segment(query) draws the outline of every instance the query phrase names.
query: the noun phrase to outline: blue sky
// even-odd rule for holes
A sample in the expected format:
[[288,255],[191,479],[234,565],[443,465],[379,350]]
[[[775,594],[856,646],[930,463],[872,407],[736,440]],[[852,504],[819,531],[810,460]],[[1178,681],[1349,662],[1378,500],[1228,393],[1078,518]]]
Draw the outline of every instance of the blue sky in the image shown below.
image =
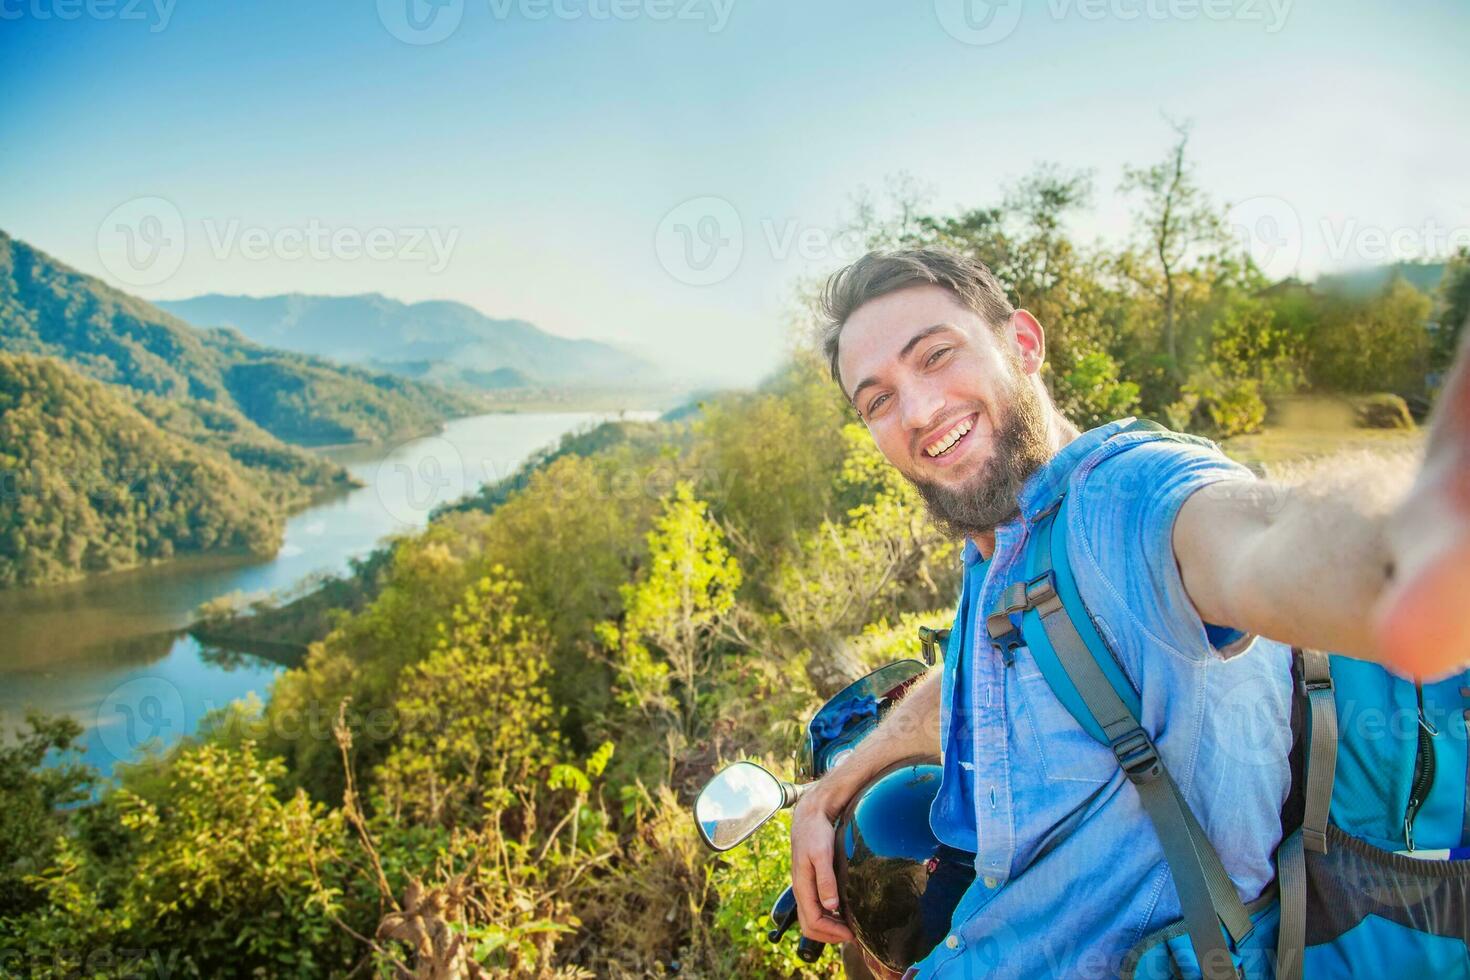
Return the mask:
[[[603,337],[643,351],[693,380],[752,381],[782,357],[796,282],[826,273],[852,254],[839,232],[855,192],[905,170],[930,189],[936,211],[995,203],[1003,186],[1043,160],[1096,171],[1096,203],[1073,227],[1084,240],[1126,237],[1129,207],[1115,192],[1122,165],[1156,160],[1171,139],[1160,113],[1192,119],[1200,180],[1218,202],[1236,205],[1243,228],[1287,229],[1264,256],[1276,270],[1308,274],[1447,247],[1470,230],[1470,6],[1456,0],[1392,6],[1349,0],[1061,0],[987,5],[979,0],[441,0],[281,0],[0,0],[0,228],[143,297],[165,299],[202,293],[379,292],[408,301],[447,297],[568,336]],[[429,31],[412,34],[407,12]]]

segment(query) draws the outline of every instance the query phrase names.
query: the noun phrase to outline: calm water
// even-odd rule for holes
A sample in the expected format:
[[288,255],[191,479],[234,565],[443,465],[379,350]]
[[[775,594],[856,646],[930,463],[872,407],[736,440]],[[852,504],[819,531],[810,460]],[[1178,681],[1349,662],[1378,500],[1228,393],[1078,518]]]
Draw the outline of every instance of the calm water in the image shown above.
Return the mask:
[[109,774],[117,761],[131,759],[150,738],[166,744],[194,730],[203,714],[252,693],[264,700],[279,666],[249,655],[219,657],[182,632],[200,603],[227,593],[287,593],[315,574],[345,571],[351,558],[368,554],[383,538],[423,527],[432,508],[510,474],[533,451],[606,416],[585,413],[489,414],[452,421],[441,434],[393,445],[326,452],[366,484],[296,514],[287,522],[283,546],[272,559],[188,559],[153,568],[104,576],[70,586],[0,592],[0,731],[8,733],[21,726],[28,708],[75,717],[87,730],[83,761]]

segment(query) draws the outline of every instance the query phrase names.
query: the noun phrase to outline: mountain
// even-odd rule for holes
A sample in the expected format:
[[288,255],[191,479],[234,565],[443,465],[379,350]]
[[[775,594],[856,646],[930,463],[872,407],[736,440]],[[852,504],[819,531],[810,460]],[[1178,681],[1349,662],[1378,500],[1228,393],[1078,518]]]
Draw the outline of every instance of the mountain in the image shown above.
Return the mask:
[[[57,359],[0,353],[0,463],[8,491],[0,496],[0,587],[58,582],[94,572],[126,568],[192,552],[231,550],[270,554],[279,546],[283,530],[282,508],[302,495],[346,481],[343,471],[259,433],[258,453],[242,461],[230,449],[250,443],[249,423],[237,416],[189,413],[176,404],[90,379]],[[236,437],[190,432],[202,418],[205,425],[237,422]]]
[[448,416],[470,412],[470,402],[433,385],[261,346],[230,330],[198,330],[170,314],[81,273],[0,230],[0,351],[59,357],[91,377],[165,399],[198,402],[236,411],[280,439],[305,444],[384,440],[403,433],[429,428]]
[[602,342],[553,336],[520,319],[493,319],[464,304],[445,300],[406,304],[374,293],[339,297],[293,294],[259,298],[210,294],[189,299],[158,303],[162,308],[198,326],[230,327],[256,342],[412,377],[429,377],[438,382],[488,389],[513,387],[506,382],[523,378],[527,384],[617,386],[657,383],[659,371],[643,359]]

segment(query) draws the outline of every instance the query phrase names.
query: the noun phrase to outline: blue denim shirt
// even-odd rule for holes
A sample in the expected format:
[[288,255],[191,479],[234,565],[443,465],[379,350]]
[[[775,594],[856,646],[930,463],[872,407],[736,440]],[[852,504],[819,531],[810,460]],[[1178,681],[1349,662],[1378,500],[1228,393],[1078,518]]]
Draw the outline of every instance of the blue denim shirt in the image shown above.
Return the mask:
[[1289,787],[1289,648],[1275,642],[1205,627],[1186,595],[1171,544],[1173,523],[1184,500],[1210,483],[1251,474],[1212,447],[1155,439],[1142,432],[1114,436],[1130,419],[1085,432],[1030,478],[1021,493],[1019,518],[997,528],[994,554],[984,562],[971,542],[964,548],[964,617],[957,617],[945,659],[941,718],[943,778],[930,818],[939,840],[975,854],[976,879],[953,915],[951,933],[910,975],[921,977],[1113,977],[1124,954],[1145,935],[1180,918],[1179,901],[1153,829],[1110,749],[1089,737],[1054,696],[1025,646],[1008,668],[990,644],[984,619],[1007,584],[1024,578],[1024,548],[1036,515],[1056,496],[1072,463],[1067,541],[1072,568],[1084,602],[1142,697],[1141,721],[1218,851],[1243,900],[1255,899],[1274,877],[1271,858],[1280,838],[1279,811]]

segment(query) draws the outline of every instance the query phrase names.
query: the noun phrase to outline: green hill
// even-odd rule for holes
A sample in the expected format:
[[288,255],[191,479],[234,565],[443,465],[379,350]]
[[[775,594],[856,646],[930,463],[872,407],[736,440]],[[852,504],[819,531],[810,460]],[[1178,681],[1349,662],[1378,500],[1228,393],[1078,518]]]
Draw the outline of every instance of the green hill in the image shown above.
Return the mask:
[[0,231],[0,351],[59,357],[95,379],[166,399],[196,401],[237,411],[278,438],[305,444],[376,441],[428,428],[446,417],[471,410],[469,401],[422,382],[337,365],[319,358],[262,347],[231,330],[199,330],[145,302],[71,268]]
[[235,550],[269,554],[280,544],[283,508],[311,492],[346,479],[339,469],[275,441],[232,412],[206,408],[200,410],[96,382],[53,359],[0,353],[0,469],[5,485],[0,498],[0,587],[72,580],[86,573],[126,568],[192,552]]

